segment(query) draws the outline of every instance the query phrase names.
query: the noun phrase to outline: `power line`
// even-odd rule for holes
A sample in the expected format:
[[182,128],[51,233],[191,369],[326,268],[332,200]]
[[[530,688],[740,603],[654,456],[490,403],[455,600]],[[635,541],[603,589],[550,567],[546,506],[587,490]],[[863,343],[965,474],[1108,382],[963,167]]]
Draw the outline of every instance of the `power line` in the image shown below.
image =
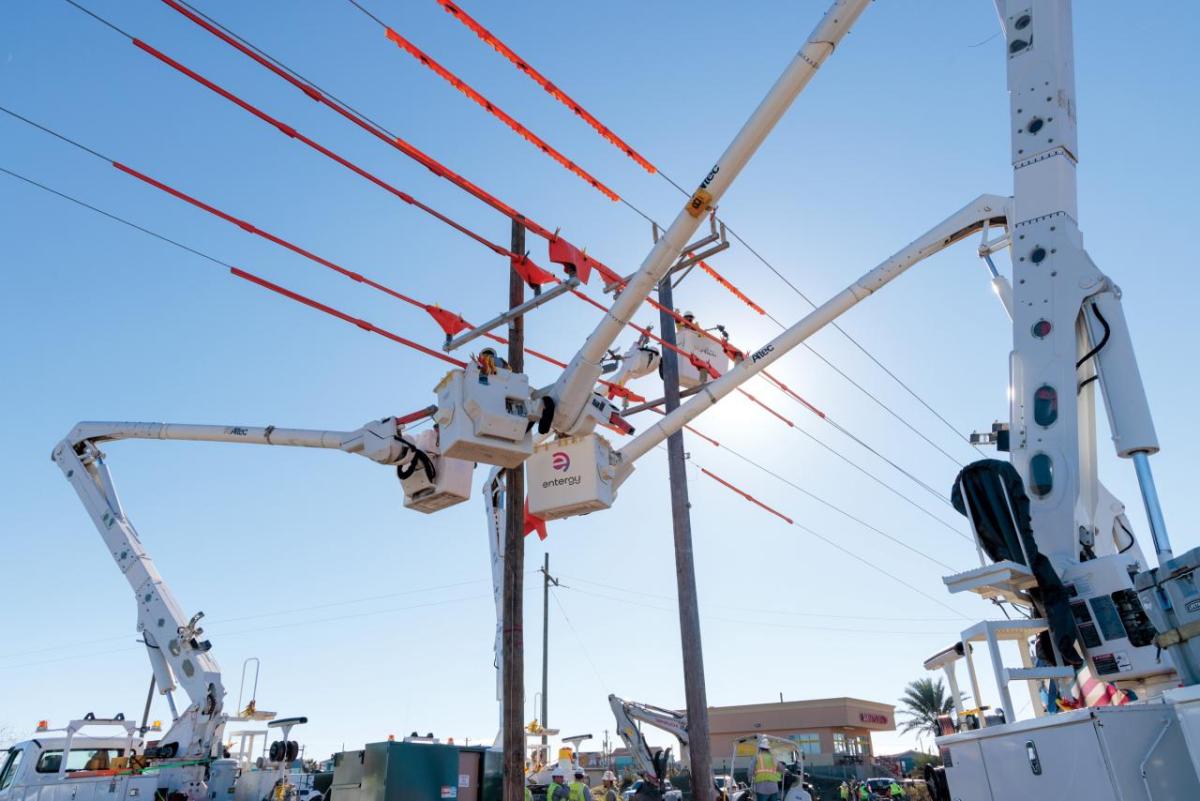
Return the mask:
[[[912,622],[956,622],[961,618],[922,618],[909,616],[895,617],[876,615],[846,615],[806,610],[764,608],[760,607],[739,607],[722,603],[721,608],[747,612],[804,617],[817,617],[834,619]],[[583,583],[617,592],[644,596],[672,602],[677,602],[676,596],[648,592],[644,590],[597,581],[576,575],[560,574],[560,578],[564,578],[576,583]]]
[[603,676],[592,656],[585,642],[576,629],[560,600],[557,593],[557,589],[568,589],[563,585],[559,584],[548,593],[554,600],[557,607],[568,627],[577,641],[601,688],[604,692],[608,692],[611,685]]
[[236,268],[231,264],[189,246],[87,203],[1,166],[0,171],[10,176],[110,219],[186,251],[194,255],[231,270]]
[[[929,594],[884,568],[849,550],[835,541],[804,525],[789,518],[783,517],[788,524],[800,529],[865,565],[927,599],[965,619],[970,619],[967,615],[963,614],[939,599]],[[734,491],[745,496],[744,492],[720,479],[708,471],[704,471],[707,475],[729,487]],[[692,459],[689,463],[700,471],[704,469]]]
[[[386,609],[365,611],[323,618],[313,618],[268,626],[260,626],[216,634],[220,638],[228,638],[253,633],[299,627],[331,622],[340,622],[345,620],[453,604],[492,598],[492,593],[487,593]],[[73,655],[40,661],[0,666],[0,671],[81,659],[90,659],[97,655],[144,650],[140,647],[133,647],[90,653],[86,656]]]
[[[186,3],[179,0],[164,0],[171,6],[200,26],[249,55],[256,61],[287,80],[313,97],[313,92],[317,93],[314,99],[321,100],[361,127],[384,139],[395,147],[400,140],[395,134],[356,111],[338,98],[310,82],[297,72],[252,44],[247,40],[204,15],[191,9]],[[399,149],[407,155],[416,159],[435,171],[439,176],[450,180],[461,188],[487,203],[503,213],[512,216],[516,215],[515,211],[492,196],[455,174],[451,173],[428,156],[410,146]],[[781,385],[782,389],[808,410],[816,413],[832,425],[840,432],[871,452],[924,489],[948,504],[948,500],[925,482],[873,447],[825,414],[806,402]],[[280,123],[253,109],[239,99],[218,87],[213,87],[206,82],[207,85],[265,120],[279,127]],[[170,61],[164,56],[158,55],[161,59],[191,76],[203,81],[185,68]],[[649,335],[665,346],[670,346],[660,338],[643,329],[633,326],[643,333]],[[603,307],[583,295],[576,293],[578,297],[596,305],[603,311]],[[326,155],[331,154],[317,144],[304,140]],[[787,422],[790,427],[794,425],[768,407],[771,413]],[[743,390],[739,390],[757,403],[762,404]],[[547,235],[542,227],[534,224],[534,228]],[[359,10],[368,13],[364,8],[355,3]],[[909,499],[908,501],[918,508],[922,507]],[[935,443],[929,441],[934,447],[938,447]],[[441,219],[445,219],[440,215],[434,214]],[[890,491],[898,492],[889,486]],[[531,222],[524,217],[526,223]],[[355,114],[360,118],[355,120]],[[948,453],[941,451],[951,458]],[[385,136],[380,135],[381,130]]]
[[[913,631],[890,629],[868,629],[781,623],[761,620],[757,618],[739,618],[721,615],[703,614],[701,620],[731,623],[739,625],[760,625],[764,627],[856,635],[872,634],[922,635],[945,637],[945,631]],[[653,605],[620,597],[564,586],[565,589],[593,597],[631,605],[641,609],[653,609],[677,614],[678,609]]]
[[[422,308],[429,310],[430,306],[382,285],[353,271],[346,269],[240,219],[209,205],[117,161],[109,159],[75,139],[40,124],[6,108],[0,106],[0,110],[38,129],[80,149],[110,164],[126,174],[136,178],[237,226],[248,232],[261,236],[272,242],[342,274],[363,282],[390,295]],[[954,569],[939,560],[935,559],[870,525],[840,508],[785,479],[740,454],[735,454],[744,460],[818,501],[893,541],[948,569]],[[837,451],[814,437],[803,429],[799,429],[801,433],[807,436],[879,483],[927,514],[931,514],[922,507]],[[562,363],[536,351],[535,355],[561,366]],[[941,523],[949,530],[960,536],[966,537],[946,524]],[[863,446],[885,459],[867,444],[860,442]],[[793,423],[785,418],[779,417],[791,427],[796,427]],[[710,438],[705,438],[719,448],[720,444]],[[899,466],[889,462],[895,468],[904,472]],[[171,240],[167,240],[182,247],[186,247]],[[232,269],[237,273],[237,269],[223,262]],[[780,385],[781,390],[788,391],[784,386]],[[915,481],[920,481],[914,476],[909,476]],[[829,421],[837,428],[836,423]],[[934,516],[934,520],[942,521]],[[748,395],[753,400],[757,400],[752,396]]]
[[[21,115],[6,109],[0,109],[14,117],[35,127],[44,132],[49,134],[82,150],[115,166],[128,174],[138,178],[159,188],[185,200],[203,209],[211,212],[238,225],[251,233],[257,233],[264,236],[270,240],[289,248],[309,258],[312,258],[328,266],[332,266],[329,262],[320,259],[305,251],[268,234],[259,230],[253,226],[245,222],[232,217],[201,202],[197,201],[182,193],[143,175],[137,171],[120,164],[119,162],[109,159],[93,149],[70,137],[64,135],[37,123]],[[133,227],[146,233],[148,233],[197,255],[199,255],[229,268],[237,275],[243,275],[240,271],[228,263],[214,258],[182,244],[176,241],[150,231],[139,226],[134,225],[128,221],[101,211],[92,206],[81,202],[57,192],[35,182],[30,182],[38,186],[61,196],[74,202],[78,202],[88,208],[103,214]],[[853,466],[879,483],[886,488],[895,493],[926,513],[929,514],[924,508],[902,494],[850,460],[842,454],[814,437],[807,432],[801,429],[801,433],[811,438],[816,442],[825,448],[846,461]],[[317,304],[299,296],[294,293],[287,292],[276,286],[267,282],[257,281],[256,282],[276,291],[280,291],[292,298],[299,300],[322,310],[333,313],[330,309],[321,304]],[[902,472],[906,472],[897,465],[884,457],[865,443],[855,438],[861,444],[887,461],[894,467]],[[393,294],[411,302],[417,302],[389,290],[389,294]],[[333,266],[334,269],[338,269],[339,272],[343,272],[350,276],[352,272]],[[930,557],[926,556],[939,564],[950,569],[948,565]],[[906,473],[911,478],[919,483],[922,483],[916,477]],[[884,534],[884,536],[895,541],[900,542],[889,535]],[[839,509],[840,511],[853,519],[858,519]],[[960,536],[961,534],[948,526],[946,527]],[[844,431],[840,426],[832,421],[829,421],[837,427]],[[429,351],[423,347],[419,349],[429,354]],[[402,344],[409,344],[406,340],[401,340]],[[843,432],[853,438],[853,435],[848,432]],[[785,420],[789,425],[794,427],[793,424]],[[921,484],[930,490],[928,485]],[[879,531],[878,529],[868,526],[874,530]],[[934,517],[935,520],[941,521]],[[947,525],[943,522],[942,525]],[[436,354],[440,357],[442,355]],[[343,315],[343,319],[346,319]]]
[[[657,166],[648,161],[556,85],[549,80],[490,31],[448,0],[435,0],[458,21],[471,30],[508,60],[529,78],[587,122],[597,133],[651,173],[656,173],[685,197],[692,194]],[[936,417],[959,438],[970,444],[969,439],[861,344],[835,322],[831,325],[842,334],[909,394]],[[936,449],[961,466],[960,462],[918,430],[913,425],[810,346],[805,344],[806,348],[899,421]],[[813,308],[817,305],[798,287],[730,227],[726,224],[726,231],[740,243],[794,292]],[[657,225],[648,215],[628,201],[624,201],[626,205],[647,220]],[[768,314],[768,318],[782,328],[787,328],[779,320]],[[370,16],[355,0],[348,0]]]
[[[204,79],[197,76],[185,67],[183,67],[170,60],[169,58],[158,53],[152,49],[147,49],[149,45],[139,45],[153,54],[155,54],[162,60],[191,76],[203,83],[210,88],[235,102],[270,123],[283,130],[286,126],[274,119],[253,108],[235,96],[208,82]],[[842,426],[836,423],[823,414],[821,416],[826,419],[840,431],[853,439],[861,445],[871,451],[884,460],[891,466],[904,474],[929,491],[936,495],[936,491],[910,473],[899,466],[899,465],[883,456],[879,451],[866,444],[866,443],[849,432]],[[340,314],[335,311],[300,296],[285,290],[263,281],[250,278],[255,281],[266,287],[274,290],[294,299],[319,309],[343,318],[351,322],[359,322]],[[842,454],[819,440],[817,440],[813,437],[814,441],[816,441],[824,447],[837,455],[841,458],[845,460],[850,464],[880,483],[891,491],[903,497],[917,508],[929,514],[927,510],[922,507],[893,488],[881,481],[864,469],[855,464]],[[349,166],[353,169],[355,165],[346,164],[346,162],[330,152],[313,142],[297,135],[300,138],[307,143],[310,144],[323,153],[329,155],[347,166]],[[62,140],[81,147],[88,152],[98,157],[103,158],[99,153],[83,146],[74,140],[55,134]],[[244,275],[235,268],[232,268],[235,275],[238,275],[242,277],[250,277]],[[25,121],[29,121],[19,115],[13,115]],[[356,169],[355,171],[361,174],[366,174],[360,169]],[[811,435],[801,429],[801,432],[807,436],[811,437]],[[947,525],[935,517],[933,518],[943,525]],[[49,132],[49,129],[45,129],[42,125],[38,127]],[[125,171],[129,172],[137,177],[137,176],[134,172],[127,170]],[[401,340],[404,344],[408,344],[406,340]],[[435,214],[435,215],[442,219],[442,215]],[[381,183],[376,179],[372,178],[377,183]],[[418,348],[427,352],[428,349]],[[956,534],[962,535],[959,532],[955,531]],[[791,421],[786,421],[790,425],[794,425],[789,422]],[[172,240],[166,240],[176,244]],[[806,408],[813,408],[806,405]],[[191,250],[194,252],[198,253],[198,251]],[[247,45],[248,49],[251,46]],[[367,330],[374,330],[373,328]],[[954,531],[952,527],[950,530]],[[263,58],[267,58],[265,55]],[[293,130],[292,133],[296,133]],[[155,182],[151,181],[149,182],[153,183]],[[378,330],[377,333],[381,333]],[[389,334],[383,334],[386,336]],[[951,528],[948,525],[947,528]]]

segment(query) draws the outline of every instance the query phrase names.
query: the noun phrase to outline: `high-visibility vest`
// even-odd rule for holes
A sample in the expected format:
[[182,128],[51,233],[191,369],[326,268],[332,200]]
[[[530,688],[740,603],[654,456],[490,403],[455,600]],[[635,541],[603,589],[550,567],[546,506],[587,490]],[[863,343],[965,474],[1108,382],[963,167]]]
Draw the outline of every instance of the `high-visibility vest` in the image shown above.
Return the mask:
[[524,789],[524,797],[525,801],[532,801],[532,793],[530,788],[526,785]]
[[862,801],[869,801],[870,797],[870,792],[868,786],[864,784],[860,788],[859,794]]
[[548,786],[546,801],[556,801],[558,794],[558,790],[565,786],[552,781]]
[[893,798],[898,798],[904,796],[904,791],[898,783],[893,782],[890,786],[889,790],[890,794]]
[[774,782],[778,784],[782,778],[774,759],[770,752],[760,753],[756,756],[753,778],[754,783]]
[[568,786],[568,801],[585,801],[585,789],[589,786],[582,781],[574,780]]
[[839,789],[839,797],[845,801],[845,800],[849,798],[849,787],[843,784]]

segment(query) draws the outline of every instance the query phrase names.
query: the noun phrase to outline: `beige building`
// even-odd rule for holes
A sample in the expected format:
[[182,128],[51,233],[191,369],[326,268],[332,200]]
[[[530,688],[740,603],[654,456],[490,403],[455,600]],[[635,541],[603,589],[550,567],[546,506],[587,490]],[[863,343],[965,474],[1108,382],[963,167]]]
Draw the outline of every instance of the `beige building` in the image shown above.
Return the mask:
[[[803,754],[807,765],[871,765],[874,755],[870,732],[895,730],[895,709],[893,705],[845,697],[837,698],[718,707],[709,708],[712,755],[715,769],[728,771],[735,740],[748,735],[768,734],[792,740]],[[748,757],[753,752],[754,745],[743,745],[738,757]],[[738,768],[744,767],[748,760],[738,759]]]

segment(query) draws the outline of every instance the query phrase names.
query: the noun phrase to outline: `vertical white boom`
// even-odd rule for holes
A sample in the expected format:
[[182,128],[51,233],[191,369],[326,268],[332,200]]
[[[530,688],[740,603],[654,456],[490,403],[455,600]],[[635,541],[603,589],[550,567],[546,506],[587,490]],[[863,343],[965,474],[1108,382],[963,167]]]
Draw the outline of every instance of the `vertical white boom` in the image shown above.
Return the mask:
[[790,106],[867,6],[870,0],[836,0],[813,31],[803,46],[704,179],[664,234],[653,247],[620,296],[615,301],[548,394],[556,402],[552,428],[562,434],[586,433],[591,427],[583,413],[602,370],[601,363],[622,330],[680,253],[707,213],[712,209]]

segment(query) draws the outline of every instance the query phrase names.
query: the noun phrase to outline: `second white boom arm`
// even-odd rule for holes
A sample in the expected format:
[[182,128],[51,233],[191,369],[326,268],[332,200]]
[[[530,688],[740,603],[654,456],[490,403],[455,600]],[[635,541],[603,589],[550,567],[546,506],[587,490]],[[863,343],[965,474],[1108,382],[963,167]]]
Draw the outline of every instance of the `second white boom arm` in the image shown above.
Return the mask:
[[993,195],[982,195],[887,260],[868,272],[774,339],[738,363],[718,379],[704,384],[699,392],[679,408],[663,417],[628,443],[619,452],[621,474],[626,474],[637,460],[749,379],[869,296],[906,271],[909,267],[988,225],[1007,226],[1011,210],[1011,198]]

